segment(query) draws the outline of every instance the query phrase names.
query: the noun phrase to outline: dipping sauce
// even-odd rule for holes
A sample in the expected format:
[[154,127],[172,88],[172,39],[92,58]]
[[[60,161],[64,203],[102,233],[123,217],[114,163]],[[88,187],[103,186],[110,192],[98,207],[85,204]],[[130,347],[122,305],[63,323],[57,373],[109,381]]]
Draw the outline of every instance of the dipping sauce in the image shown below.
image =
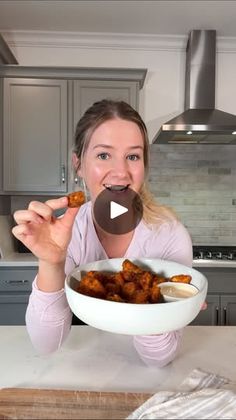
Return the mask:
[[163,296],[166,301],[172,301],[179,300],[191,297],[197,294],[198,293],[198,289],[194,286],[190,284],[179,283],[165,282],[166,283],[162,283],[158,286],[161,288],[161,292]]

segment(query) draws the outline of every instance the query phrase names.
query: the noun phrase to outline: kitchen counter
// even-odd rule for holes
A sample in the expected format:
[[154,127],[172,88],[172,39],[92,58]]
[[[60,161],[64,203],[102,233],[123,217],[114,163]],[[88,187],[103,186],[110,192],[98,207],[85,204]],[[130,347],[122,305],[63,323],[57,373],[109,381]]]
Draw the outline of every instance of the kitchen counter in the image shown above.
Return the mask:
[[[3,266],[8,266],[12,267],[17,266],[32,266],[37,267],[38,265],[38,260],[33,254],[29,253],[25,253],[11,252],[4,257],[0,258],[0,267]],[[211,260],[195,259],[197,260],[193,260],[193,268],[197,269],[203,267],[215,268],[219,267],[228,268],[236,268],[236,261],[222,260]]]
[[226,260],[204,259],[195,259],[197,260],[193,260],[193,268],[197,269],[200,268],[236,268],[236,261],[234,260]]
[[0,258],[0,267],[8,267],[6,266],[13,267],[20,267],[24,266],[24,267],[28,266],[37,267],[38,265],[38,260],[33,254],[29,253],[23,253],[13,252],[8,254],[4,257]]
[[148,367],[140,360],[132,344],[132,337],[104,332],[88,326],[73,326],[68,339],[58,351],[51,355],[39,356],[32,346],[25,327],[21,326],[0,326],[1,339],[0,354],[0,388],[7,387],[36,388],[52,388],[72,390],[139,392],[152,393],[162,390],[170,390],[177,387],[194,368],[200,368],[206,371],[222,375],[236,381],[235,351],[236,347],[236,327],[217,327],[189,326],[185,328],[180,350],[178,355],[172,363],[161,369]]

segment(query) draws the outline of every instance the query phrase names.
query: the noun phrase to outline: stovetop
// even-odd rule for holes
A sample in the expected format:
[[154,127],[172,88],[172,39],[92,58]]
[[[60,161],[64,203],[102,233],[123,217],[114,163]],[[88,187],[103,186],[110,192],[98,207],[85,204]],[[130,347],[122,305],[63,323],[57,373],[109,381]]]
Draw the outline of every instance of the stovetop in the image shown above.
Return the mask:
[[236,261],[236,246],[203,246],[197,245],[199,246],[193,246],[193,259],[196,260],[205,260],[232,261]]

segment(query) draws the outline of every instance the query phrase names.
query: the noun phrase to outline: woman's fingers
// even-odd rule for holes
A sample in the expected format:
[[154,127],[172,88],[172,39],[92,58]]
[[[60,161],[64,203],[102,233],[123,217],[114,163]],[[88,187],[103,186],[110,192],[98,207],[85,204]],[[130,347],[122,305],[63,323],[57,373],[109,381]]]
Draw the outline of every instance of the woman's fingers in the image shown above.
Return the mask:
[[[53,223],[57,220],[53,215],[53,211],[60,209],[68,207],[68,199],[66,196],[58,199],[52,199],[48,200],[44,203],[37,201],[32,201],[29,203],[28,210],[19,210],[14,213],[14,218],[17,224],[17,226],[13,228],[12,233],[19,239],[26,238],[27,235],[33,235],[35,231],[33,225],[39,225],[45,222],[49,222]],[[67,208],[64,214],[58,220],[61,225],[67,230],[71,229],[75,219],[77,213],[80,208]]]
[[72,227],[73,224],[76,216],[79,210],[79,208],[68,208],[61,219],[60,220],[61,224],[67,228],[67,229]]
[[204,302],[202,305],[201,310],[206,310],[207,308],[207,302]]
[[14,213],[14,218],[17,224],[32,222],[35,223],[43,223],[43,221],[50,221],[52,217],[53,211],[61,208],[66,207],[68,202],[67,197],[62,197],[58,199],[53,199],[49,200],[44,203],[37,201],[32,201],[29,205],[28,210],[19,210]]
[[13,216],[17,224],[24,224],[29,222],[38,223],[43,223],[43,221],[41,217],[36,213],[34,211],[26,210],[19,210],[15,212]]
[[29,225],[30,224],[21,224],[12,228],[12,232],[14,236],[18,239],[22,239],[21,238],[32,234],[32,231]]
[[49,206],[52,210],[56,210],[61,209],[68,206],[68,200],[66,196],[63,197],[59,197],[61,198],[47,200],[45,203],[45,205]]

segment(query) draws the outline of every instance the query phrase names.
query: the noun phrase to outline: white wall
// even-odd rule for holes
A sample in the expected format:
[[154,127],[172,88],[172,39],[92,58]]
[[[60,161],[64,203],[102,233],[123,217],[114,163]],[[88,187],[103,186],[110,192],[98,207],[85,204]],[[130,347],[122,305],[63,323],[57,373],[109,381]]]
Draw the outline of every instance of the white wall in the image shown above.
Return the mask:
[[[113,35],[66,33],[25,32],[19,31],[14,33],[3,33],[4,37],[21,65],[30,66],[65,66],[147,68],[148,72],[144,87],[140,94],[140,112],[146,122],[151,140],[162,123],[167,121],[183,111],[184,101],[185,51],[187,38],[181,37],[134,35],[129,37]],[[217,43],[216,80],[216,107],[230,113],[236,114],[236,38],[218,38]]]

